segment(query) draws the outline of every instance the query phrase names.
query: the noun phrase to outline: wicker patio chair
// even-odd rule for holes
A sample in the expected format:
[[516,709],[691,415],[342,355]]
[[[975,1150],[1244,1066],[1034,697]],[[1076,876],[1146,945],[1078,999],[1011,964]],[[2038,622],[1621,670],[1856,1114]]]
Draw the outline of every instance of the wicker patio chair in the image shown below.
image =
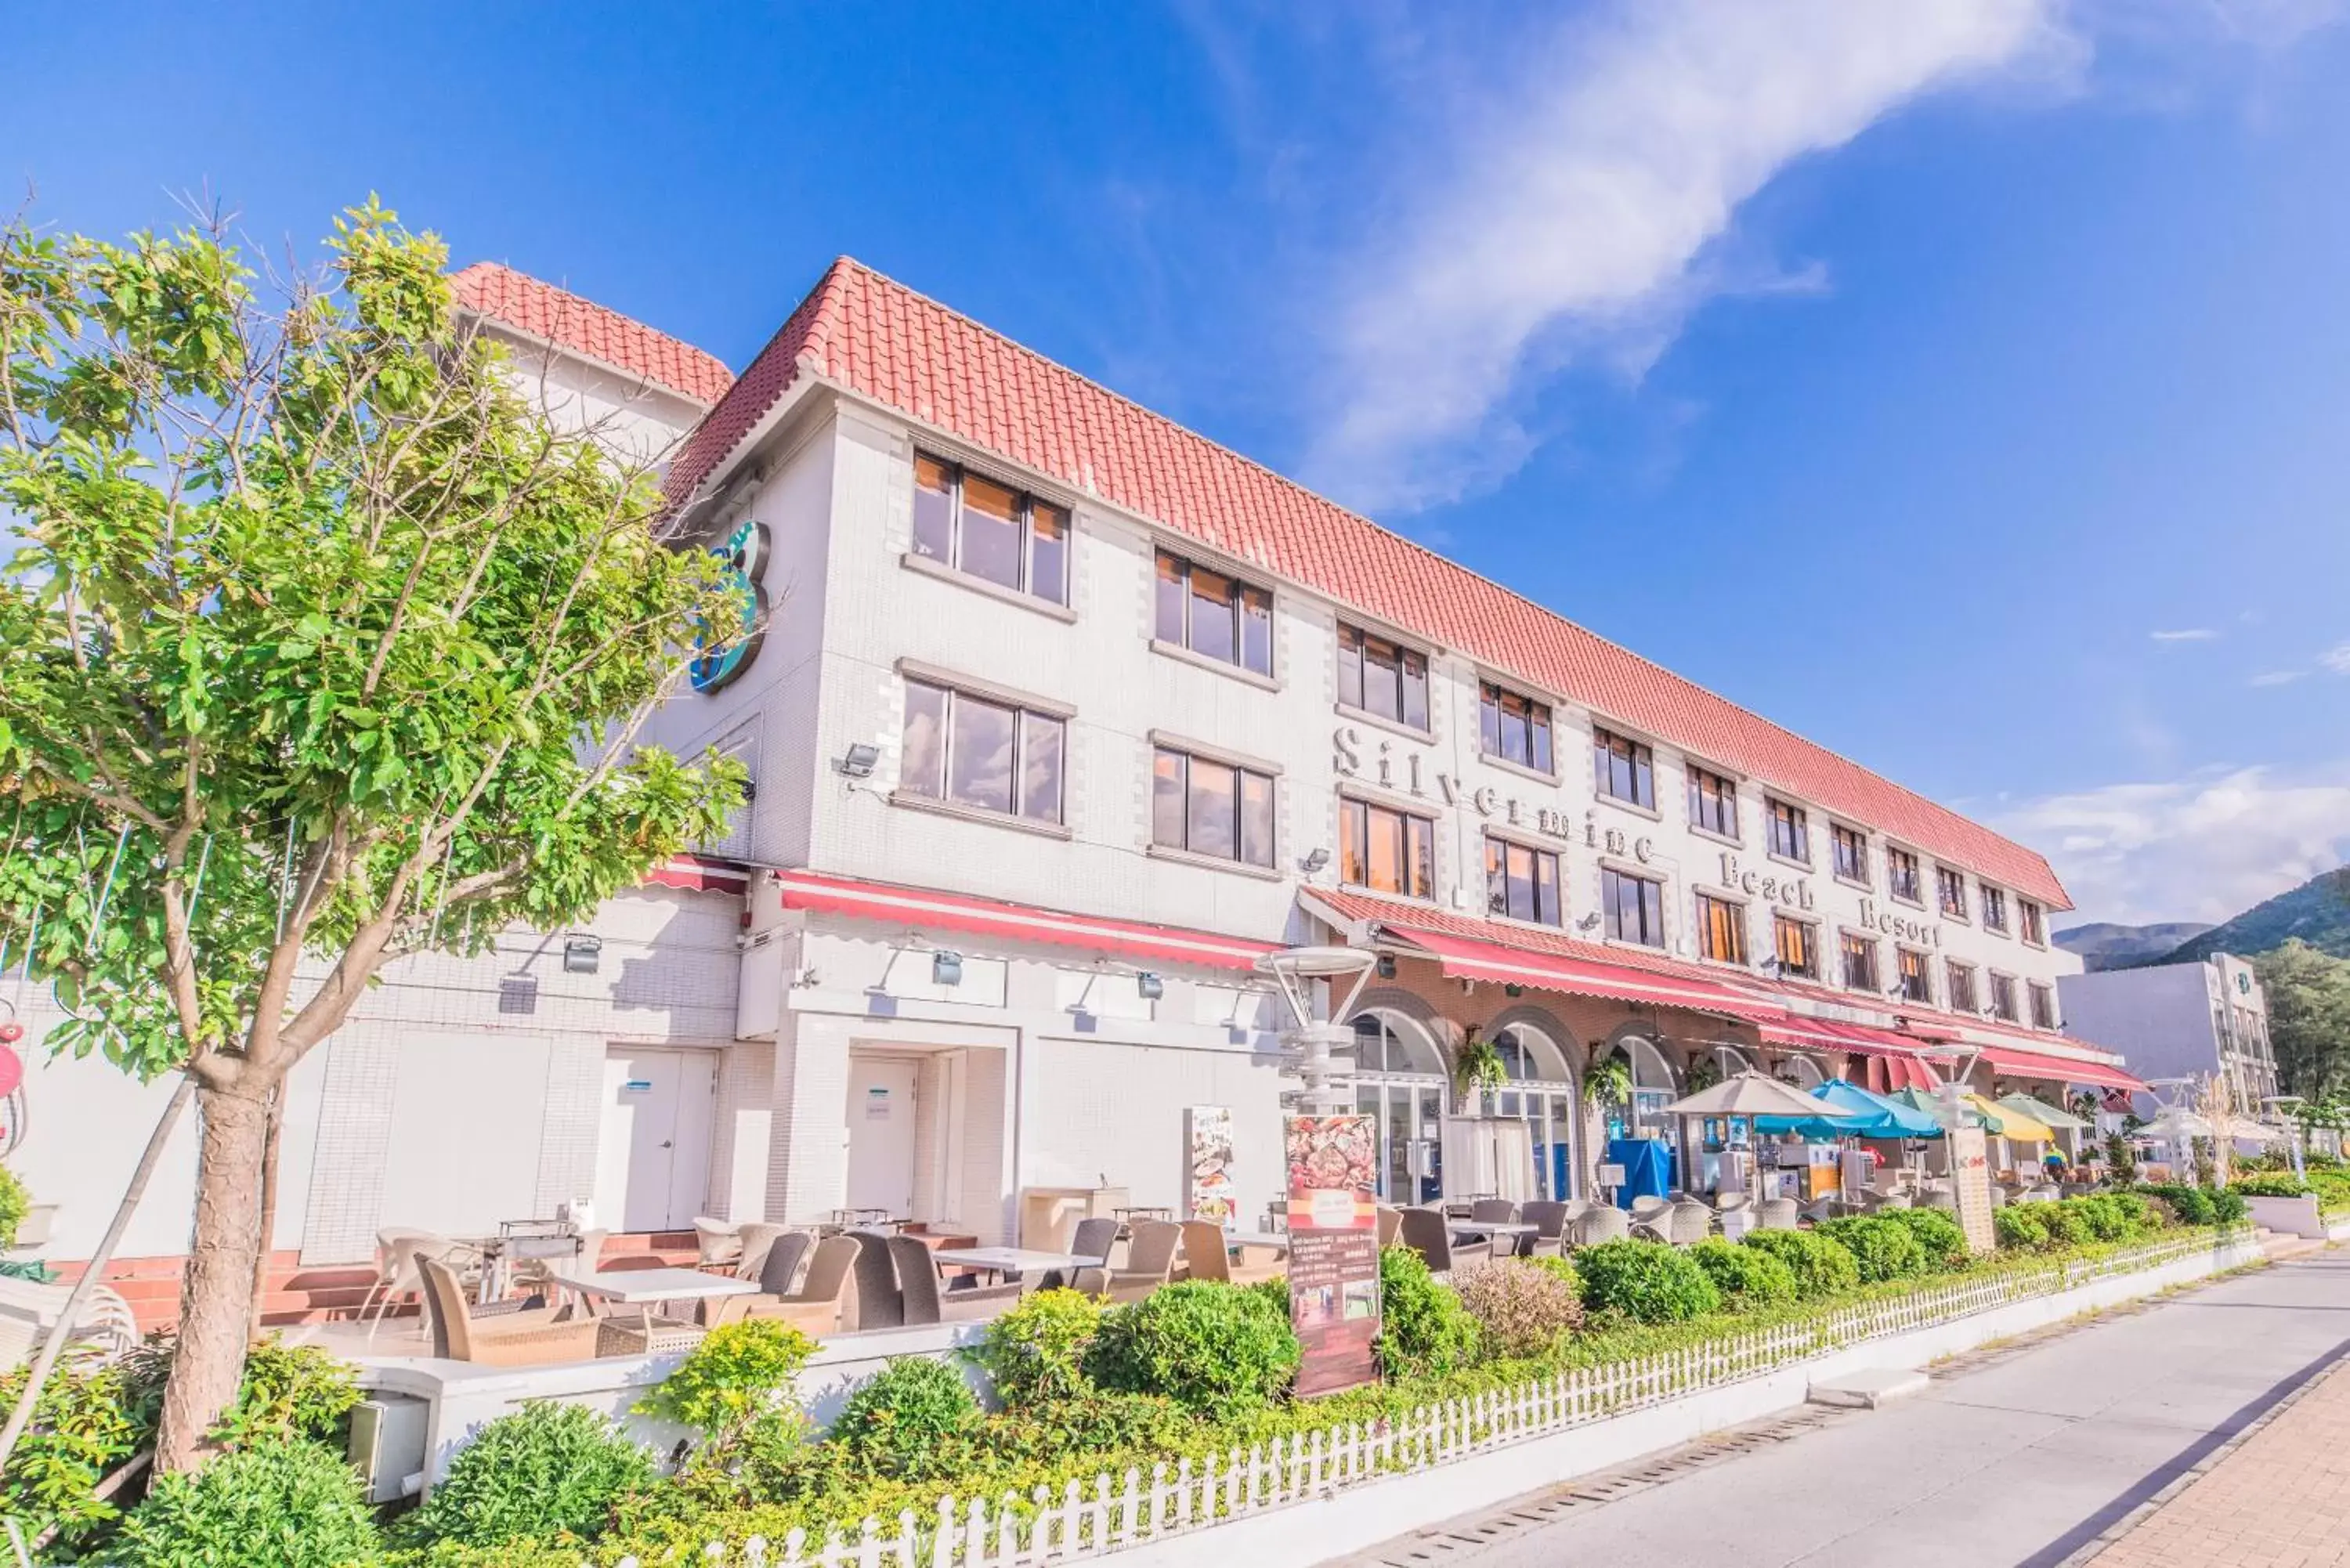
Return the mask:
[[595,1360],[601,1320],[582,1315],[571,1316],[567,1308],[529,1308],[475,1318],[455,1272],[439,1261],[417,1254],[434,1356],[481,1365],[524,1366]]
[[133,1313],[121,1294],[102,1284],[93,1285],[69,1326],[64,1317],[74,1288],[0,1275],[0,1373],[23,1366],[52,1334],[63,1333],[68,1337],[60,1356],[71,1366],[109,1362],[139,1345],[140,1337]]
[[1185,1274],[1190,1280],[1232,1283],[1228,1241],[1222,1227],[1207,1221],[1186,1221],[1180,1223],[1181,1240],[1180,1249]]
[[1756,1208],[1756,1229],[1769,1231],[1794,1231],[1799,1229],[1801,1208],[1794,1199],[1786,1197],[1763,1199]]
[[373,1312],[367,1341],[371,1344],[394,1296],[415,1294],[422,1310],[424,1282],[414,1262],[420,1252],[449,1266],[466,1287],[478,1282],[483,1259],[478,1248],[445,1236],[410,1228],[389,1228],[376,1232],[377,1276],[362,1301],[361,1318]]
[[745,1222],[738,1230],[740,1254],[732,1270],[734,1278],[748,1281],[759,1280],[770,1248],[779,1237],[786,1233],[785,1226],[759,1222]]
[[1401,1223],[1399,1208],[1383,1204],[1377,1207],[1377,1225],[1378,1244],[1381,1249],[1399,1244]]
[[937,1261],[930,1246],[918,1238],[900,1235],[888,1238],[888,1251],[894,1263],[902,1303],[903,1322],[909,1326],[980,1320],[998,1314],[1016,1303],[1023,1291],[1017,1282],[947,1292],[941,1289]]
[[1519,1207],[1514,1201],[1500,1199],[1483,1199],[1472,1201],[1469,1217],[1472,1220],[1489,1223],[1513,1223],[1518,1220]]
[[1108,1258],[1116,1243],[1120,1225],[1116,1219],[1104,1216],[1081,1219],[1075,1228],[1066,1250],[1071,1256],[1103,1260],[1098,1265],[1076,1269],[1066,1273],[1060,1270],[1046,1271],[1038,1282],[1038,1289],[1074,1288],[1089,1294],[1102,1294],[1107,1288]]
[[1527,1201],[1521,1208],[1522,1220],[1537,1228],[1533,1235],[1518,1238],[1518,1256],[1559,1255],[1564,1251],[1565,1229],[1575,1207],[1567,1201]]
[[1130,1225],[1127,1258],[1122,1265],[1109,1272],[1107,1293],[1115,1301],[1137,1301],[1170,1281],[1182,1234],[1181,1225],[1170,1221],[1136,1220]]
[[696,1216],[691,1222],[696,1237],[698,1268],[709,1268],[732,1264],[741,1256],[742,1246],[739,1227],[733,1222],[706,1216]]
[[1401,1210],[1399,1243],[1420,1253],[1431,1273],[1445,1274],[1469,1262],[1484,1261],[1492,1256],[1491,1242],[1456,1243],[1451,1239],[1449,1220],[1440,1210],[1424,1207],[1411,1207]]
[[886,1236],[875,1231],[848,1232],[858,1249],[851,1270],[855,1295],[855,1327],[858,1332],[901,1326],[905,1321],[904,1303]]
[[1605,1241],[1628,1239],[1631,1222],[1626,1211],[1609,1204],[1596,1204],[1575,1220],[1572,1231],[1573,1245],[1577,1248],[1597,1244]]

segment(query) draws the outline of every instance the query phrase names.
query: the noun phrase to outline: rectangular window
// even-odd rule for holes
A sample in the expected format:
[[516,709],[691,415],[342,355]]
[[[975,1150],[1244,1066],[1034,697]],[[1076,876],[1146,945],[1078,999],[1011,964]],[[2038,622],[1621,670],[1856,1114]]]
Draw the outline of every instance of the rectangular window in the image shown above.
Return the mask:
[[1546,704],[1488,681],[1481,683],[1481,739],[1484,753],[1546,774],[1554,770],[1551,711]]
[[1927,956],[1922,952],[1904,948],[1898,950],[1898,976],[1902,999],[1908,1002],[1928,1005],[1931,1004],[1933,997]]
[[2019,1022],[2015,981],[2013,977],[1993,971],[1990,978],[1991,1005],[1993,1016],[2004,1022]]
[[1842,879],[1866,886],[1871,883],[1866,836],[1857,830],[1836,824],[1831,824],[1834,875]]
[[1976,985],[1976,971],[1974,966],[1952,960],[1946,962],[1946,972],[1949,1011],[1971,1014],[1980,1012],[1981,1005]]
[[1801,808],[1775,798],[1767,800],[1770,833],[1769,849],[1773,854],[1809,865],[1810,857],[1806,813]]
[[1155,749],[1153,769],[1153,842],[1159,846],[1270,868],[1274,859],[1274,780],[1268,775],[1162,747]]
[[2028,985],[2032,1025],[2042,1030],[2054,1030],[2057,1026],[2054,991],[2044,983],[2033,982]]
[[1939,900],[1941,912],[1947,917],[1962,920],[1968,918],[1964,877],[1960,871],[1946,867],[1937,867],[1937,879]]
[[1432,898],[1434,831],[1432,820],[1343,796],[1340,802],[1341,880],[1350,885],[1420,898]]
[[1696,901],[1701,955],[1709,960],[1744,966],[1748,961],[1746,934],[1746,909],[1742,904],[1699,893]]
[[899,786],[910,794],[1051,824],[1063,821],[1064,720],[923,681],[906,681],[906,714]]
[[1424,732],[1428,729],[1428,670],[1425,654],[1343,623],[1338,637],[1338,702]]
[[1160,641],[1263,675],[1271,675],[1272,606],[1270,592],[1161,550],[1156,556],[1155,637]]
[[1067,603],[1067,511],[925,454],[916,454],[912,553],[998,585],[1057,604]]
[[1841,934],[1841,950],[1843,982],[1847,989],[1861,991],[1876,991],[1878,987],[1876,940],[1851,932]]
[[1606,933],[1616,940],[1657,948],[1665,946],[1661,882],[1607,868],[1602,871],[1602,899]]
[[1649,809],[1655,806],[1652,750],[1647,745],[1595,727],[1594,742],[1595,789],[1598,794]]
[[1688,766],[1689,819],[1691,826],[1736,840],[1740,836],[1736,786],[1731,780],[1694,765]]
[[2019,898],[2017,903],[2022,940],[2035,946],[2046,946],[2044,913],[2042,906],[2034,901]]
[[1888,889],[1892,897],[1915,904],[1922,903],[1919,860],[1914,853],[1888,846],[1886,852],[1888,873]]
[[1813,923],[1774,913],[1774,949],[1783,976],[1815,980],[1819,979],[1819,961],[1815,928]]
[[1489,910],[1492,915],[1553,926],[1562,925],[1558,855],[1488,836],[1485,842],[1485,860],[1489,888]]
[[2008,920],[2006,898],[2003,890],[1986,884],[1980,884],[1983,928],[1988,930],[2003,933],[2008,930]]

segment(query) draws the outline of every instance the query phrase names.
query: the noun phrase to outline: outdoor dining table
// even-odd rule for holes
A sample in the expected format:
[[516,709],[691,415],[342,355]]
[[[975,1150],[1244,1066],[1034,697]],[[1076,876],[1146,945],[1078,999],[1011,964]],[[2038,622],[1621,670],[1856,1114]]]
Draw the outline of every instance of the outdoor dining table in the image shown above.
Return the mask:
[[1448,1231],[1454,1240],[1485,1236],[1503,1236],[1514,1238],[1539,1234],[1539,1226],[1531,1223],[1513,1221],[1479,1221],[1464,1220],[1448,1220]]
[[941,1249],[932,1254],[937,1263],[977,1270],[992,1274],[1017,1274],[1034,1271],[1065,1271],[1106,1267],[1107,1258],[1003,1246]]
[[1232,1248],[1257,1247],[1285,1251],[1291,1245],[1291,1237],[1287,1231],[1234,1231],[1226,1233],[1227,1245]]
[[691,1324],[656,1323],[654,1308],[670,1303],[729,1297],[760,1293],[758,1282],[683,1268],[598,1271],[576,1268],[553,1270],[550,1279],[557,1288],[610,1306],[632,1306],[639,1309],[635,1321],[608,1315],[598,1336],[598,1356],[651,1353],[691,1347],[704,1332]]
[[484,1260],[477,1287],[477,1300],[484,1305],[504,1299],[511,1284],[511,1264],[517,1260],[545,1260],[576,1258],[580,1251],[580,1240],[567,1228],[556,1231],[525,1232],[517,1229],[523,1225],[558,1224],[562,1222],[503,1222],[499,1237],[484,1238],[473,1243]]

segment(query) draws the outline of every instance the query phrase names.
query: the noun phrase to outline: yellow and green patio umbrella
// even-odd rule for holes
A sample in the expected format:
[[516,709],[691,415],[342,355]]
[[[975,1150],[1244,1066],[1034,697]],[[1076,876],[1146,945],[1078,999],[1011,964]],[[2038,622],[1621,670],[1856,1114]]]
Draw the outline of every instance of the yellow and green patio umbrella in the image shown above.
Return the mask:
[[2054,1134],[2047,1126],[2032,1116],[2003,1103],[1995,1104],[1974,1095],[1962,1096],[1963,1103],[1982,1116],[1985,1131],[2018,1142],[2041,1143],[2053,1141]]

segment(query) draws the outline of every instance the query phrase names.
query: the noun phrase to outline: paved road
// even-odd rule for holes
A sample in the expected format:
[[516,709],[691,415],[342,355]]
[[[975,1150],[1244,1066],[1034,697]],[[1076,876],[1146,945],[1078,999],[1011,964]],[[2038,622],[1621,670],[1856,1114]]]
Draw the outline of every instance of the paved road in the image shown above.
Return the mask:
[[2350,1353],[2350,1253],[2334,1251],[2239,1277],[1938,1379],[1929,1393],[1877,1412],[1858,1413],[1546,1523],[1506,1530],[1484,1546],[1463,1548],[1435,1539],[1394,1542],[1351,1563],[1426,1563],[1433,1568],[1542,1568],[1562,1563],[1606,1563],[1610,1568],[1682,1568],[1710,1563],[1815,1568],[2054,1566],[2085,1549],[2269,1408]]

